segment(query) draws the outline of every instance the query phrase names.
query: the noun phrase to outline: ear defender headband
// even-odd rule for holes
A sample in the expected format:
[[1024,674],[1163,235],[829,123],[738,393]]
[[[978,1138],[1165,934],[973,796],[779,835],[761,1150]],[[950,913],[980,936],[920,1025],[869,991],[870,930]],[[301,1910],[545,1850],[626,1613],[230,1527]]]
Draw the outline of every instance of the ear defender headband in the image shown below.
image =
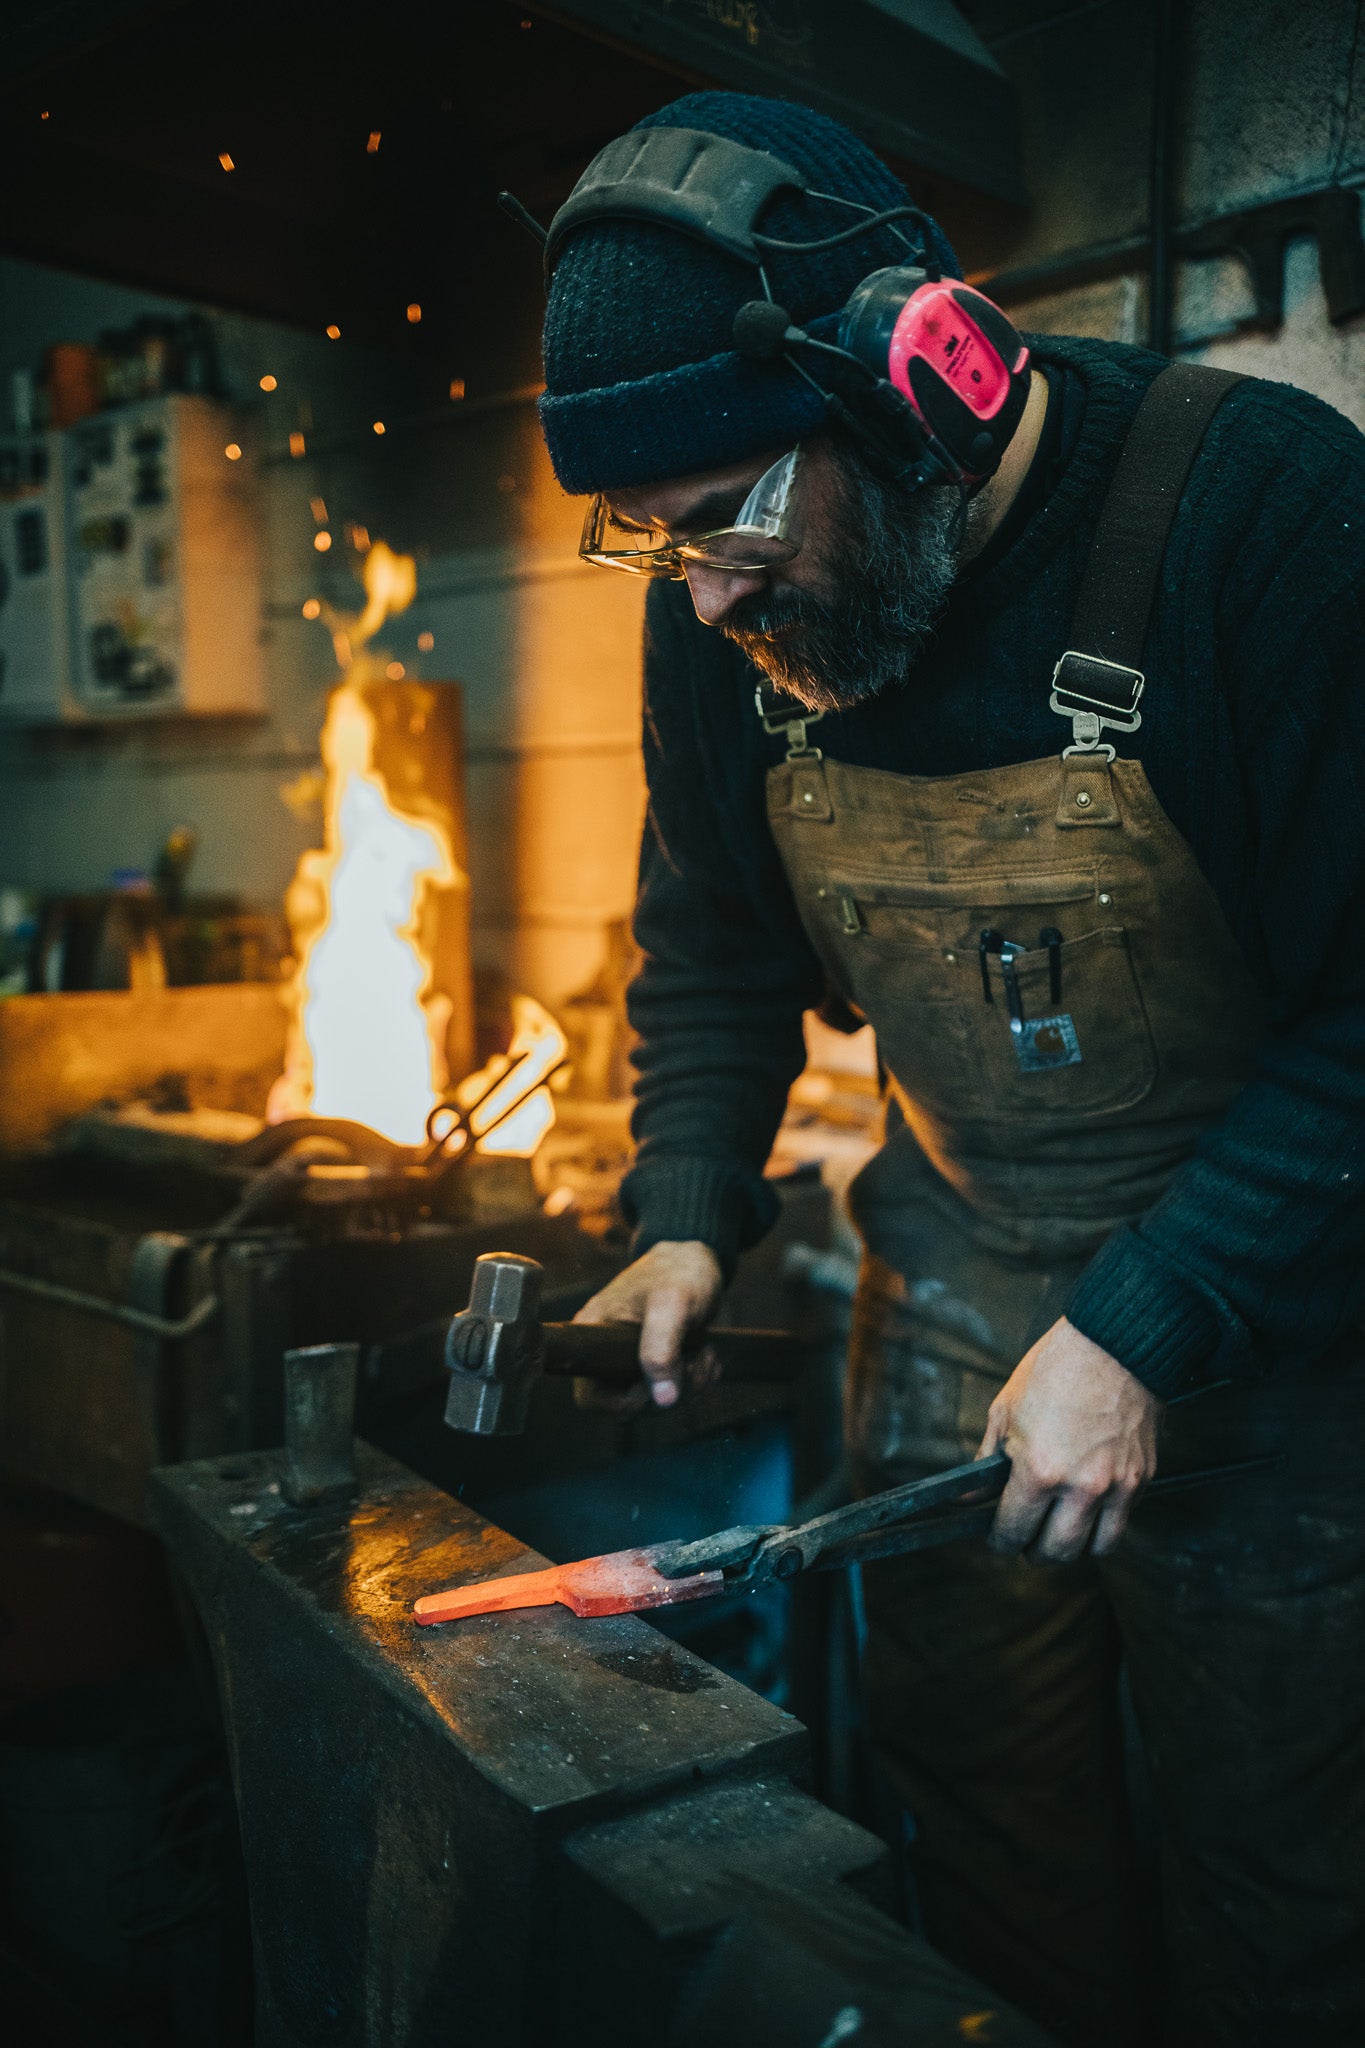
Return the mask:
[[[763,294],[740,307],[732,325],[735,350],[754,361],[783,361],[820,394],[830,415],[854,437],[880,473],[910,486],[949,483],[970,494],[996,471],[1025,407],[1030,384],[1029,351],[1007,317],[985,295],[923,260],[929,239],[926,216],[909,203],[879,212],[838,195],[816,192],[797,169],[771,154],[695,129],[654,128],[630,131],[605,147],[588,167],[546,231],[509,193],[499,203],[543,244],[547,284],[567,236],[585,224],[606,219],[640,219],[671,227],[751,265]],[[795,323],[773,299],[764,264],[770,254],[814,254],[887,226],[904,242],[910,262],[874,271],[855,288],[840,314],[837,343],[820,340]],[[790,190],[863,216],[841,231],[809,241],[778,240],[759,232],[754,223],[778,192]],[[923,240],[916,250],[896,223],[917,222]]]

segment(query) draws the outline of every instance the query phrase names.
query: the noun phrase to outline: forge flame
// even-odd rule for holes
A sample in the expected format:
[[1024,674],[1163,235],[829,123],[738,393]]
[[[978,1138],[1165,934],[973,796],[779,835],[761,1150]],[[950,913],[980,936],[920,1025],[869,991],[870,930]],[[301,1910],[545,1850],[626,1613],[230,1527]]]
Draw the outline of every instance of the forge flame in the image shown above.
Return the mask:
[[[289,994],[290,1016],[285,1068],[270,1093],[266,1114],[271,1123],[307,1114],[363,1123],[399,1145],[424,1146],[429,1115],[448,1088],[445,1043],[452,1003],[435,985],[433,960],[422,942],[428,892],[464,885],[447,825],[434,805],[420,815],[397,804],[376,764],[378,726],[367,693],[383,686],[381,664],[364,650],[389,615],[406,608],[416,593],[415,563],[377,541],[364,561],[365,609],[347,618],[319,606],[346,676],[330,697],[320,745],[325,773],[324,844],[303,854],[285,902],[297,964]],[[566,1039],[555,1019],[530,997],[513,997],[513,1038],[508,1050],[459,1084],[453,1098],[468,1115],[468,1135],[479,1152],[530,1157],[556,1119],[550,1085],[564,1076]]]
[[344,649],[349,672],[330,698],[321,744],[326,780],[323,847],[304,853],[285,900],[298,963],[291,992],[291,1021],[285,1070],[271,1092],[266,1114],[271,1122],[303,1114],[349,1119],[369,1126],[399,1144],[422,1145],[428,1114],[447,1084],[444,1044],[450,1001],[433,988],[433,966],[420,941],[426,891],[462,882],[447,830],[437,816],[415,816],[396,805],[375,765],[376,725],[364,688],[378,673],[362,649],[390,613],[405,608],[415,593],[415,564],[378,541],[364,563],[367,606],[357,619],[329,622],[340,655]]

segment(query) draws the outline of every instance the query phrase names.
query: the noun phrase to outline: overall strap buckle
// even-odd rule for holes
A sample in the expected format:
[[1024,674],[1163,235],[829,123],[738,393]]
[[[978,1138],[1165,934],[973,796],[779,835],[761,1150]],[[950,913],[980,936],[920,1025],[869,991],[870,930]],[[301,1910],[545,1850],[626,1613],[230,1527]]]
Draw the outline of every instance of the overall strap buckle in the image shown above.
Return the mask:
[[[1106,729],[1132,734],[1142,724],[1138,708],[1146,677],[1136,665],[1146,646],[1168,539],[1180,508],[1184,488],[1214,413],[1239,379],[1236,374],[1183,362],[1167,365],[1150,384],[1137,409],[1100,511],[1069,629],[1072,644],[1054,669],[1050,708],[1073,721],[1073,740],[1063,755],[1115,758],[1115,748],[1101,738]],[[1085,653],[1081,649],[1105,649],[1107,654]]]
[[766,683],[760,682],[755,689],[754,698],[756,708],[766,733],[784,736],[786,741],[786,761],[802,760],[817,761],[823,758],[821,749],[809,746],[807,736],[808,728],[827,715],[822,711],[811,711],[782,695]]
[[1065,652],[1053,671],[1050,709],[1072,720],[1073,740],[1063,751],[1063,757],[1102,754],[1112,763],[1116,749],[1101,737],[1106,729],[1132,734],[1143,724],[1138,706],[1146,684],[1141,670],[1072,649]]

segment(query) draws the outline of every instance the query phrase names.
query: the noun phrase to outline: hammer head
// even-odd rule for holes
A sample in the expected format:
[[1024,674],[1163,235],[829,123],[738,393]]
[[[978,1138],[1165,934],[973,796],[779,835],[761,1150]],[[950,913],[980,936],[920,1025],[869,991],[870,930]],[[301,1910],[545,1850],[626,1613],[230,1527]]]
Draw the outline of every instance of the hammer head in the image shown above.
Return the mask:
[[455,1430],[483,1435],[520,1433],[525,1429],[531,1390],[542,1364],[541,1301],[542,1268],[537,1261],[514,1253],[482,1254],[475,1262],[469,1306],[453,1318],[446,1340],[446,1363],[451,1375],[444,1421]]

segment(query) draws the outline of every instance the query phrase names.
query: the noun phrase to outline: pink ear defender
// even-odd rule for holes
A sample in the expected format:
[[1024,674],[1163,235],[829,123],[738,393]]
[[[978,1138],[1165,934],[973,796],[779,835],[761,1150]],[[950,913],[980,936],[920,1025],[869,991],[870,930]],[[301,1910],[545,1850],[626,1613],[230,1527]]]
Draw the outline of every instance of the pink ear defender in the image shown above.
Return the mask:
[[1004,314],[982,293],[959,281],[932,277],[918,267],[900,266],[875,271],[856,288],[844,310],[838,344],[880,382],[884,380],[910,408],[941,480],[969,486],[981,483],[997,468],[1026,404],[1030,379],[1028,349]]

